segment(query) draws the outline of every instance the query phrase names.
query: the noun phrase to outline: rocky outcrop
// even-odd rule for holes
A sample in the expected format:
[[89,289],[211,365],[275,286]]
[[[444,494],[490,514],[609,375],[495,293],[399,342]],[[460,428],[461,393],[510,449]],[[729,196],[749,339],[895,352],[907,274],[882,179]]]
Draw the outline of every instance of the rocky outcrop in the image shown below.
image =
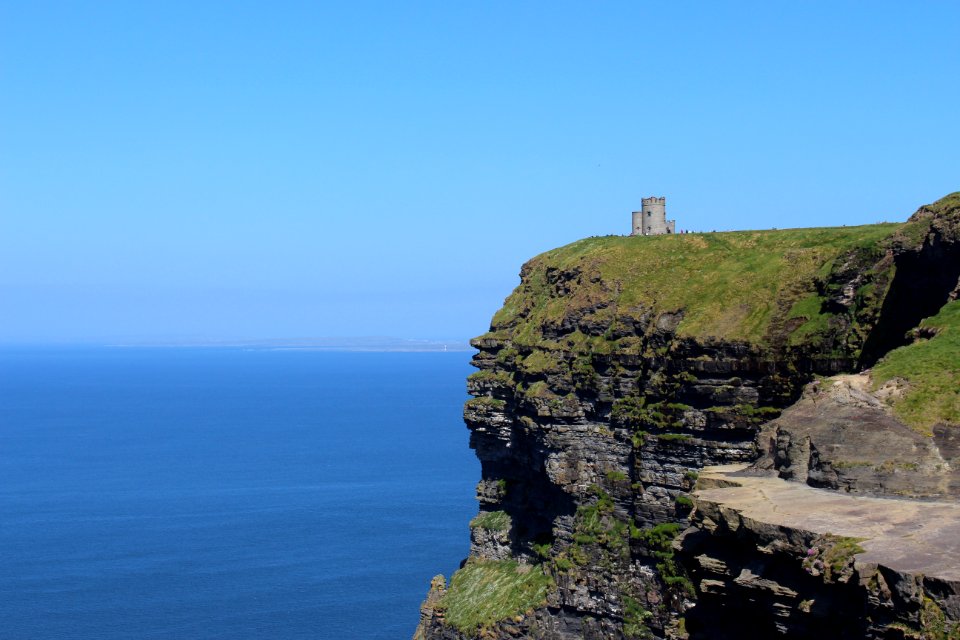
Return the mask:
[[[833,571],[827,579],[803,571],[798,553],[835,554],[836,542],[813,531],[783,534],[789,543],[743,534],[736,558],[719,552],[732,528],[701,499],[693,517],[697,526],[673,545],[695,508],[694,486],[703,467],[758,462],[753,473],[770,472],[808,484],[864,493],[950,494],[953,485],[942,465],[951,465],[956,445],[951,437],[933,443],[898,422],[875,393],[852,384],[826,390],[815,378],[853,373],[903,341],[895,335],[902,323],[917,322],[912,311],[891,319],[889,297],[907,295],[899,280],[904,272],[924,273],[944,259],[948,264],[925,291],[924,305],[942,305],[956,286],[953,261],[960,194],[950,206],[921,211],[908,224],[844,229],[591,239],[537,257],[522,268],[521,283],[492,321],[490,332],[474,340],[476,373],[469,378],[464,418],[483,473],[476,490],[481,512],[471,524],[471,556],[448,586],[435,579],[417,633],[422,640],[489,638],[633,638],[734,637],[743,618],[730,618],[729,636],[709,634],[715,619],[751,593],[761,594],[756,615],[770,617],[769,633],[805,637],[825,633],[819,621],[863,595]],[[758,567],[768,552],[783,555],[783,573],[798,572],[795,580]],[[782,603],[813,612],[778,627]],[[941,620],[956,620],[952,599],[935,599]],[[871,592],[881,608],[902,606],[879,587]],[[887,630],[915,623],[918,617],[888,617]],[[844,467],[855,451],[865,464]],[[866,628],[862,620],[850,621],[850,633]],[[820,426],[803,432],[799,427],[812,421]],[[896,434],[897,454],[886,451]]]
[[869,373],[828,377],[808,385],[801,399],[776,419],[764,425],[759,440],[762,455],[753,468],[776,470],[781,478],[847,492],[920,498],[941,498],[960,495],[960,451],[956,445],[955,429],[942,425],[932,437],[919,433],[896,418],[885,401],[904,392],[904,381],[894,380],[872,393]]

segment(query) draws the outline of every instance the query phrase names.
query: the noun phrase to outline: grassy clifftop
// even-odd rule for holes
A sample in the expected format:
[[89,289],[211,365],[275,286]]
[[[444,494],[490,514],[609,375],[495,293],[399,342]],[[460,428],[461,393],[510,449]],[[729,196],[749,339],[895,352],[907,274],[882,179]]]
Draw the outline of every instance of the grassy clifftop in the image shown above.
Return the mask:
[[856,352],[871,321],[876,319],[896,270],[893,253],[921,246],[935,220],[960,209],[960,192],[922,208],[909,222],[846,227],[685,234],[648,237],[607,236],[585,239],[537,256],[523,267],[522,281],[493,319],[490,336],[529,346],[568,348],[587,341],[593,351],[627,348],[633,319],[657,322],[665,313],[673,316],[677,337],[744,342],[761,348],[806,345]]
[[[794,331],[809,323],[821,326],[824,313],[822,288],[833,271],[849,260],[877,262],[885,253],[881,241],[892,237],[903,225],[885,224],[855,227],[670,235],[647,237],[602,237],[585,239],[538,256],[528,263],[523,284],[511,295],[493,321],[493,331],[508,330],[520,338],[537,339],[538,329],[578,310],[610,316],[673,313],[684,314],[677,328],[678,336],[765,343],[774,320],[794,320]],[[557,285],[557,274],[572,274],[578,284],[566,291]]]

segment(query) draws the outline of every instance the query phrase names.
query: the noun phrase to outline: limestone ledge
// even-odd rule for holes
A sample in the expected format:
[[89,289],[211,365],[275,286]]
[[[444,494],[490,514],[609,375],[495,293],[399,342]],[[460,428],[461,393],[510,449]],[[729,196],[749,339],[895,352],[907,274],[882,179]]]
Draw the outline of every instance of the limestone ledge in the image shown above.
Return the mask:
[[825,490],[751,471],[744,464],[703,468],[693,497],[696,505],[689,528],[674,544],[698,586],[699,602],[687,617],[692,637],[724,638],[743,630],[738,612],[749,614],[755,637],[811,637],[820,633],[835,638],[945,638],[960,620],[960,504],[860,496]]

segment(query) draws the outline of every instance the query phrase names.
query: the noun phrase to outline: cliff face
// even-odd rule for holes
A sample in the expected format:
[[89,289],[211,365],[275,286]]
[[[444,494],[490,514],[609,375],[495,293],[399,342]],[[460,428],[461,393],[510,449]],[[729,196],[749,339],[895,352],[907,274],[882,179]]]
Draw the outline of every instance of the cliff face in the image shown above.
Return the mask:
[[[834,401],[825,411],[810,407],[820,389],[806,386],[817,376],[859,373],[896,347],[915,348],[904,334],[956,297],[960,266],[960,193],[919,210],[907,223],[846,228],[587,239],[537,257],[522,267],[521,283],[494,318],[489,332],[473,341],[478,351],[464,415],[483,473],[476,491],[481,511],[471,524],[471,555],[449,584],[437,577],[422,610],[417,636],[424,639],[509,638],[764,637],[744,630],[740,617],[718,626],[730,604],[714,592],[730,595],[739,573],[728,581],[707,577],[695,551],[728,534],[731,527],[708,526],[694,490],[700,470],[707,466],[754,463],[753,471],[823,486],[877,494],[955,495],[951,400],[933,414],[933,424],[917,425],[916,400],[948,379],[901,377],[919,358],[910,354],[882,381],[867,377],[857,392],[861,405]],[[844,434],[857,432],[857,417],[866,406],[876,412],[872,434],[852,449],[874,448],[854,465]],[[949,362],[959,362],[949,331],[930,340]],[[818,625],[773,625],[764,632],[802,637]],[[809,550],[816,532],[783,547],[786,558]],[[768,543],[745,536],[743,567]],[[898,433],[898,449],[911,455],[887,456],[887,431]],[[844,428],[828,428],[839,407],[847,409]],[[821,604],[817,620],[845,615]]]

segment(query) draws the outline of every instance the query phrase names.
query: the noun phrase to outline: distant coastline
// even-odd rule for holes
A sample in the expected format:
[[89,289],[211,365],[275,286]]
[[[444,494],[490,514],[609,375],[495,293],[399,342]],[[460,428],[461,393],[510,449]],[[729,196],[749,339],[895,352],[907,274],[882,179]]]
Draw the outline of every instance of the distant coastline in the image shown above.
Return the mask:
[[373,337],[329,337],[282,339],[234,340],[206,340],[202,339],[180,340],[162,340],[116,341],[103,346],[123,348],[240,348],[262,350],[335,351],[370,352],[466,352],[474,349],[466,341],[454,340],[422,340],[375,336]]

